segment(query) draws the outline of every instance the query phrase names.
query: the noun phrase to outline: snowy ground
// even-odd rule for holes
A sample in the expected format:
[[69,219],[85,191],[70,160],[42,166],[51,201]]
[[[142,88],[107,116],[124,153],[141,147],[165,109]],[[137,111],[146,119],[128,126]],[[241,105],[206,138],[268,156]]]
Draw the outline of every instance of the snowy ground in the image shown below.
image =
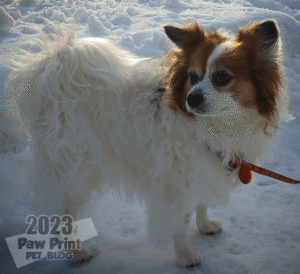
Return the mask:
[[172,245],[159,250],[146,240],[144,208],[137,203],[130,204],[110,194],[98,205],[83,212],[81,218],[92,217],[94,223],[97,228],[98,236],[88,241],[95,254],[94,260],[78,267],[65,262],[56,262],[44,260],[16,269],[4,238],[26,232],[25,216],[32,212],[25,197],[26,185],[22,179],[30,155],[25,136],[18,128],[18,124],[3,112],[6,106],[3,94],[3,84],[15,55],[22,49],[30,49],[37,32],[34,24],[44,28],[43,18],[72,26],[76,25],[77,36],[89,36],[108,37],[121,46],[143,56],[154,56],[163,54],[172,46],[163,32],[162,25],[196,21],[203,27],[209,30],[224,27],[236,31],[239,26],[258,20],[274,17],[279,22],[285,46],[286,64],[290,78],[291,109],[296,119],[282,126],[271,156],[262,165],[270,169],[296,179],[300,181],[300,86],[298,82],[300,75],[300,2],[295,0],[128,0],[40,0],[0,0],[0,152],[0,252],[0,274],[25,273],[154,273],[158,274],[163,273],[245,273],[300,274],[300,185],[291,185],[257,175],[250,185],[243,186],[234,193],[226,206],[212,209],[208,212],[212,218],[220,218],[223,222],[223,232],[215,236],[205,236],[200,234],[197,229],[194,216],[190,225],[189,238],[191,246],[203,256],[202,266],[190,269],[183,269],[176,266]]

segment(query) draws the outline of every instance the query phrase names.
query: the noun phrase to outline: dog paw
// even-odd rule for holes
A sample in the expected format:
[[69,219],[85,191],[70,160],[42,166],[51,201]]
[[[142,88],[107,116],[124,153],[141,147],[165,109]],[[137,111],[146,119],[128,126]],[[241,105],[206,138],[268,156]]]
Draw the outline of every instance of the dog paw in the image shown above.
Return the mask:
[[88,247],[81,247],[81,249],[73,250],[73,256],[72,261],[75,263],[83,263],[89,260],[93,257],[93,253],[91,249]]
[[184,268],[191,267],[197,266],[201,264],[201,256],[200,256],[193,252],[188,252],[178,258],[177,259],[177,264],[181,267],[186,267]]
[[222,231],[222,223],[218,220],[210,220],[209,222],[201,225],[202,226],[198,225],[198,229],[199,229],[201,233],[209,235],[216,234]]

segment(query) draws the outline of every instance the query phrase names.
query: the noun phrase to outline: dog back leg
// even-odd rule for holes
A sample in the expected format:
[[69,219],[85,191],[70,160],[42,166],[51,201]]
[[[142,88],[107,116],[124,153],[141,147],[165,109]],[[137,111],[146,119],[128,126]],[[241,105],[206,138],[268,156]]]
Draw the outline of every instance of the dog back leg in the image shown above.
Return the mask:
[[[73,258],[72,256],[72,261],[75,263],[84,263],[85,261],[89,261],[93,256],[93,252],[89,247],[85,246],[81,246],[79,249],[69,250],[72,252]],[[77,215],[77,210],[71,209],[71,206],[70,197],[67,196],[69,195],[65,195],[64,204],[64,215],[68,215],[72,216],[74,221]],[[72,235],[68,237],[68,240],[72,242],[76,242],[78,239],[75,238],[73,233]],[[76,226],[71,228],[74,230],[72,231],[76,230]]]

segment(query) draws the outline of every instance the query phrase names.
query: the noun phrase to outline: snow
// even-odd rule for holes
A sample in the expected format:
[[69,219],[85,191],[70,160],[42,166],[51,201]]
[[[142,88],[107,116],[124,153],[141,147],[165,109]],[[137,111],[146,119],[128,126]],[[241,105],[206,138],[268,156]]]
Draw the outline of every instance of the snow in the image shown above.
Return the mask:
[[0,31],[7,31],[11,29],[14,25],[14,21],[12,17],[2,8],[0,8]]
[[147,57],[162,55],[173,46],[163,31],[162,25],[196,21],[207,30],[223,27],[235,31],[241,26],[261,19],[274,18],[279,22],[285,47],[284,51],[288,71],[291,102],[290,107],[296,119],[287,124],[282,124],[271,153],[261,165],[267,168],[300,181],[300,86],[298,82],[300,75],[300,2],[295,0],[123,0],[39,0],[0,0],[0,152],[0,259],[0,274],[27,273],[155,273],[223,273],[289,273],[300,274],[300,185],[291,185],[258,175],[254,175],[255,180],[233,192],[228,204],[221,207],[209,209],[210,218],[220,218],[223,222],[223,233],[213,236],[205,236],[199,233],[193,215],[188,236],[191,246],[204,257],[201,266],[190,269],[183,269],[176,266],[174,252],[171,244],[160,249],[148,242],[145,230],[146,222],[145,209],[138,203],[130,203],[112,193],[106,195],[101,202],[95,200],[95,205],[82,211],[80,219],[91,217],[97,229],[98,236],[87,241],[94,251],[95,257],[90,262],[75,266],[65,261],[48,261],[44,259],[18,269],[16,268],[4,238],[26,232],[25,217],[32,212],[26,196],[26,184],[24,180],[24,174],[30,162],[30,153],[25,133],[20,130],[20,124],[5,112],[14,103],[3,94],[4,82],[14,59],[21,49],[34,50],[33,40],[38,34],[35,25],[44,28],[44,18],[75,27],[77,36],[93,36],[109,38],[121,46],[137,54]]

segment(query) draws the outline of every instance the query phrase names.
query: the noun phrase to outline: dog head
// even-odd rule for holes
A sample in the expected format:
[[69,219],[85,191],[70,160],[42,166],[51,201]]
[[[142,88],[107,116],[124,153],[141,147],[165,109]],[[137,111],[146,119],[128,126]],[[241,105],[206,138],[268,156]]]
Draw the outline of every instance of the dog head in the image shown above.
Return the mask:
[[167,35],[178,48],[170,52],[163,62],[169,69],[166,78],[170,89],[169,98],[169,103],[172,108],[190,117],[201,116],[220,116],[242,109],[252,109],[268,120],[272,120],[277,110],[277,101],[283,82],[283,77],[280,67],[280,48],[279,29],[275,20],[265,20],[249,26],[240,28],[236,36],[231,36],[221,30],[206,34],[196,23],[182,27],[166,26],[164,28]]

